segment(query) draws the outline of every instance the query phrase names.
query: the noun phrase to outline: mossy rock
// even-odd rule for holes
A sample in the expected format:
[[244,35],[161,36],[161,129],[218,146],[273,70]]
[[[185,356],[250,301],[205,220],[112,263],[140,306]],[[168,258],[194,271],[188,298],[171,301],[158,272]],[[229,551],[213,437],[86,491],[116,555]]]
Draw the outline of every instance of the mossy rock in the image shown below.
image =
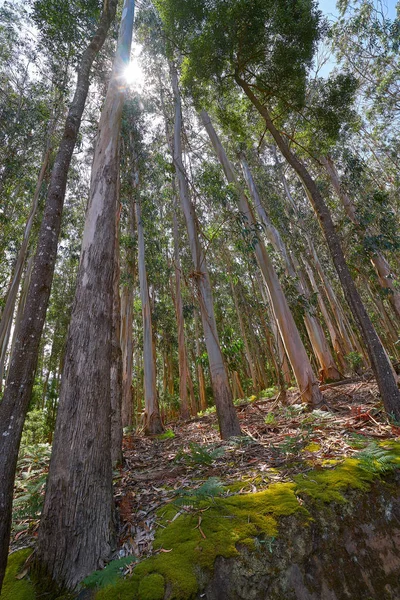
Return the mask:
[[[214,576],[217,564],[230,564],[235,571],[245,555],[248,562],[257,561],[260,553],[272,559],[276,545],[282,544],[282,550],[301,544],[302,536],[308,537],[311,528],[319,521],[318,527],[325,527],[332,515],[332,507],[338,507],[348,502],[349,494],[355,493],[357,497],[364,497],[376,480],[380,478],[379,469],[370,472],[358,458],[348,458],[331,468],[318,468],[295,477],[293,482],[272,484],[265,490],[250,494],[238,494],[199,502],[192,510],[184,511],[178,516],[179,508],[171,504],[159,510],[158,517],[163,528],[158,529],[154,544],[155,555],[138,564],[129,580],[122,581],[112,588],[106,588],[96,595],[96,600],[148,600],[155,574],[159,576],[158,582],[166,583],[165,597],[169,600],[189,600],[199,597],[199,593]],[[400,443],[392,443],[385,446],[394,469],[400,461]],[[279,566],[275,566],[275,572],[279,574]],[[282,522],[282,516],[290,519]],[[222,597],[211,594],[210,598]],[[158,593],[154,584],[154,594]]]

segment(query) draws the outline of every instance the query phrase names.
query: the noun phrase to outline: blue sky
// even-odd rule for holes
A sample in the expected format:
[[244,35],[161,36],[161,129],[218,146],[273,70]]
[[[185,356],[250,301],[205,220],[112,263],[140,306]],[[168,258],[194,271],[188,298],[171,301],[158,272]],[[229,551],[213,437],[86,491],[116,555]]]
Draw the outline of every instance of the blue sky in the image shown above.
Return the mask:
[[[336,8],[336,0],[319,0],[319,5],[322,12],[329,17],[335,17],[339,14]],[[384,8],[388,18],[394,19],[396,16],[396,4],[397,4],[396,0],[382,0],[382,5]]]

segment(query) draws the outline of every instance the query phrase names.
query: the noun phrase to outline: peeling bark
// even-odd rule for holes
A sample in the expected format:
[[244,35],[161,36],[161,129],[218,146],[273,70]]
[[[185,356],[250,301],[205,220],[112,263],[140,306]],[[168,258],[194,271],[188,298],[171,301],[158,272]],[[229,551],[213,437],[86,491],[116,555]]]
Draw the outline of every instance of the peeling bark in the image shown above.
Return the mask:
[[284,157],[298,175],[306,190],[323,232],[346,299],[357,323],[369,356],[371,364],[387,414],[400,421],[400,392],[392,372],[392,367],[389,360],[362,302],[345,260],[342,248],[329,211],[314,181],[305,166],[291,150],[273,123],[266,107],[262,105],[248,84],[236,73],[234,78],[264,119],[267,127]]

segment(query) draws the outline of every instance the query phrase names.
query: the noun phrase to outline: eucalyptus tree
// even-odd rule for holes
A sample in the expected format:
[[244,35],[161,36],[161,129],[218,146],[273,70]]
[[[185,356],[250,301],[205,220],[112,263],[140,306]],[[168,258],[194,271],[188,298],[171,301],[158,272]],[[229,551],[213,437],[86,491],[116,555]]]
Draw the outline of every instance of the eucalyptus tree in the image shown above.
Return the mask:
[[[153,332],[150,299],[147,277],[145,251],[144,228],[142,217],[142,212],[140,195],[137,193],[135,200],[135,207],[138,237],[138,269],[142,310],[143,334],[143,357],[144,379],[144,397],[145,401],[144,428],[146,434],[159,434],[164,430],[160,416],[158,398],[156,376],[156,362],[155,347],[153,341]],[[138,172],[137,159],[133,159],[134,166],[133,179],[135,182],[137,192],[138,190]]]
[[0,526],[0,585],[3,579],[6,563],[10,529],[13,486],[16,464],[23,425],[30,399],[37,360],[38,350],[49,298],[57,251],[57,246],[69,167],[76,142],[88,92],[91,68],[95,58],[105,41],[107,33],[115,15],[116,1],[109,0],[105,5],[101,15],[97,15],[97,26],[90,34],[84,50],[78,63],[75,93],[68,112],[62,137],[52,171],[46,201],[25,308],[10,364],[8,375],[8,381],[0,407],[0,479],[3,483],[0,492],[0,509],[3,516]]
[[199,1],[194,8],[186,0],[160,1],[158,5],[168,33],[185,50],[186,58],[182,77],[198,100],[208,96],[212,83],[222,95],[226,86],[232,86],[234,82],[247,97],[264,120],[265,126],[282,154],[303,184],[321,227],[347,301],[354,316],[365,344],[387,413],[397,419],[400,417],[400,394],[387,356],[368,315],[352,278],[330,213],[323,197],[307,166],[293,150],[287,139],[287,133],[283,131],[286,115],[300,110],[303,105],[307,70],[311,64],[315,48],[322,32],[319,13],[312,1],[300,2],[285,1],[275,2],[264,1],[226,2],[217,0],[213,3]]
[[[254,231],[255,239],[254,250],[258,264],[265,280],[279,329],[301,393],[305,401],[316,407],[322,405],[322,398],[318,388],[318,384],[285,297],[277,276],[266,250],[264,243]],[[250,229],[255,229],[256,221],[253,210],[246,195],[240,185],[232,165],[225,152],[207,113],[203,110],[201,114],[202,121],[224,170],[228,182],[234,184],[238,193],[239,208]]]
[[110,373],[112,364],[112,350],[114,279],[117,213],[119,197],[119,151],[121,120],[126,88],[125,70],[130,58],[134,13],[134,1],[126,0],[122,12],[119,36],[112,72],[100,118],[92,168],[90,190],[83,237],[75,298],[68,335],[52,455],[34,566],[37,576],[48,578],[58,588],[74,589],[81,580],[109,557],[114,539],[113,496],[112,489]]
[[211,380],[216,407],[220,431],[222,439],[241,435],[240,427],[235,408],[233,404],[232,394],[220,346],[214,310],[212,290],[204,252],[200,243],[195,211],[191,201],[189,189],[182,157],[182,146],[181,142],[182,128],[182,121],[181,102],[176,67],[171,63],[171,81],[173,90],[175,106],[175,114],[173,152],[173,160],[177,175],[181,205],[185,217],[194,269],[193,274],[198,294],[204,333],[210,368]]

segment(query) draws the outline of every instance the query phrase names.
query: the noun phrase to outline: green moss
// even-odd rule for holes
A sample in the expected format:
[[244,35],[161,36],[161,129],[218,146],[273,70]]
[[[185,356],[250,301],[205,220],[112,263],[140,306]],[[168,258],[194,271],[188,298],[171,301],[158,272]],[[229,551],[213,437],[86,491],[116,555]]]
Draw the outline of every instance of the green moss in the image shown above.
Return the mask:
[[159,440],[166,440],[175,438],[175,435],[173,431],[171,430],[166,430],[165,432],[156,436],[156,439]]
[[26,578],[18,580],[16,577],[23,567],[24,563],[30,555],[32,550],[28,548],[16,552],[9,555],[6,572],[3,584],[1,596],[1,600],[35,600],[36,596],[32,583]]
[[[97,593],[96,600],[156,600],[163,597],[160,592],[166,582],[171,586],[171,600],[188,600],[196,595],[198,588],[198,569],[212,570],[217,556],[228,558],[237,556],[242,545],[254,551],[267,541],[273,540],[278,534],[278,518],[295,514],[302,516],[304,525],[310,522],[310,515],[306,508],[299,503],[298,495],[320,503],[345,502],[344,492],[349,488],[367,491],[379,474],[368,469],[361,459],[349,458],[329,469],[319,468],[297,476],[292,483],[276,483],[257,493],[218,497],[201,501],[194,510],[186,511],[170,504],[158,511],[159,523],[163,526],[157,532],[154,544],[154,555],[140,563],[135,569],[131,578]],[[400,442],[384,445],[393,457],[392,462],[397,465],[400,460]],[[236,484],[230,484],[229,490],[235,489]],[[237,485],[243,488],[245,482],[241,481]],[[181,510],[182,514],[176,515]]]
[[342,464],[333,469],[327,469],[315,470],[305,474],[298,475],[294,479],[296,483],[296,492],[300,495],[306,494],[316,500],[324,503],[331,502],[344,502],[345,500],[343,493],[348,487],[366,491],[375,477],[373,473],[371,473],[360,467],[359,460],[352,458],[345,460]]
[[143,578],[139,585],[139,600],[163,600],[164,596],[165,587],[165,583],[164,578],[159,573],[154,573]]
[[321,449],[321,445],[317,443],[311,442],[306,446],[304,447],[304,451],[309,452],[317,452]]

